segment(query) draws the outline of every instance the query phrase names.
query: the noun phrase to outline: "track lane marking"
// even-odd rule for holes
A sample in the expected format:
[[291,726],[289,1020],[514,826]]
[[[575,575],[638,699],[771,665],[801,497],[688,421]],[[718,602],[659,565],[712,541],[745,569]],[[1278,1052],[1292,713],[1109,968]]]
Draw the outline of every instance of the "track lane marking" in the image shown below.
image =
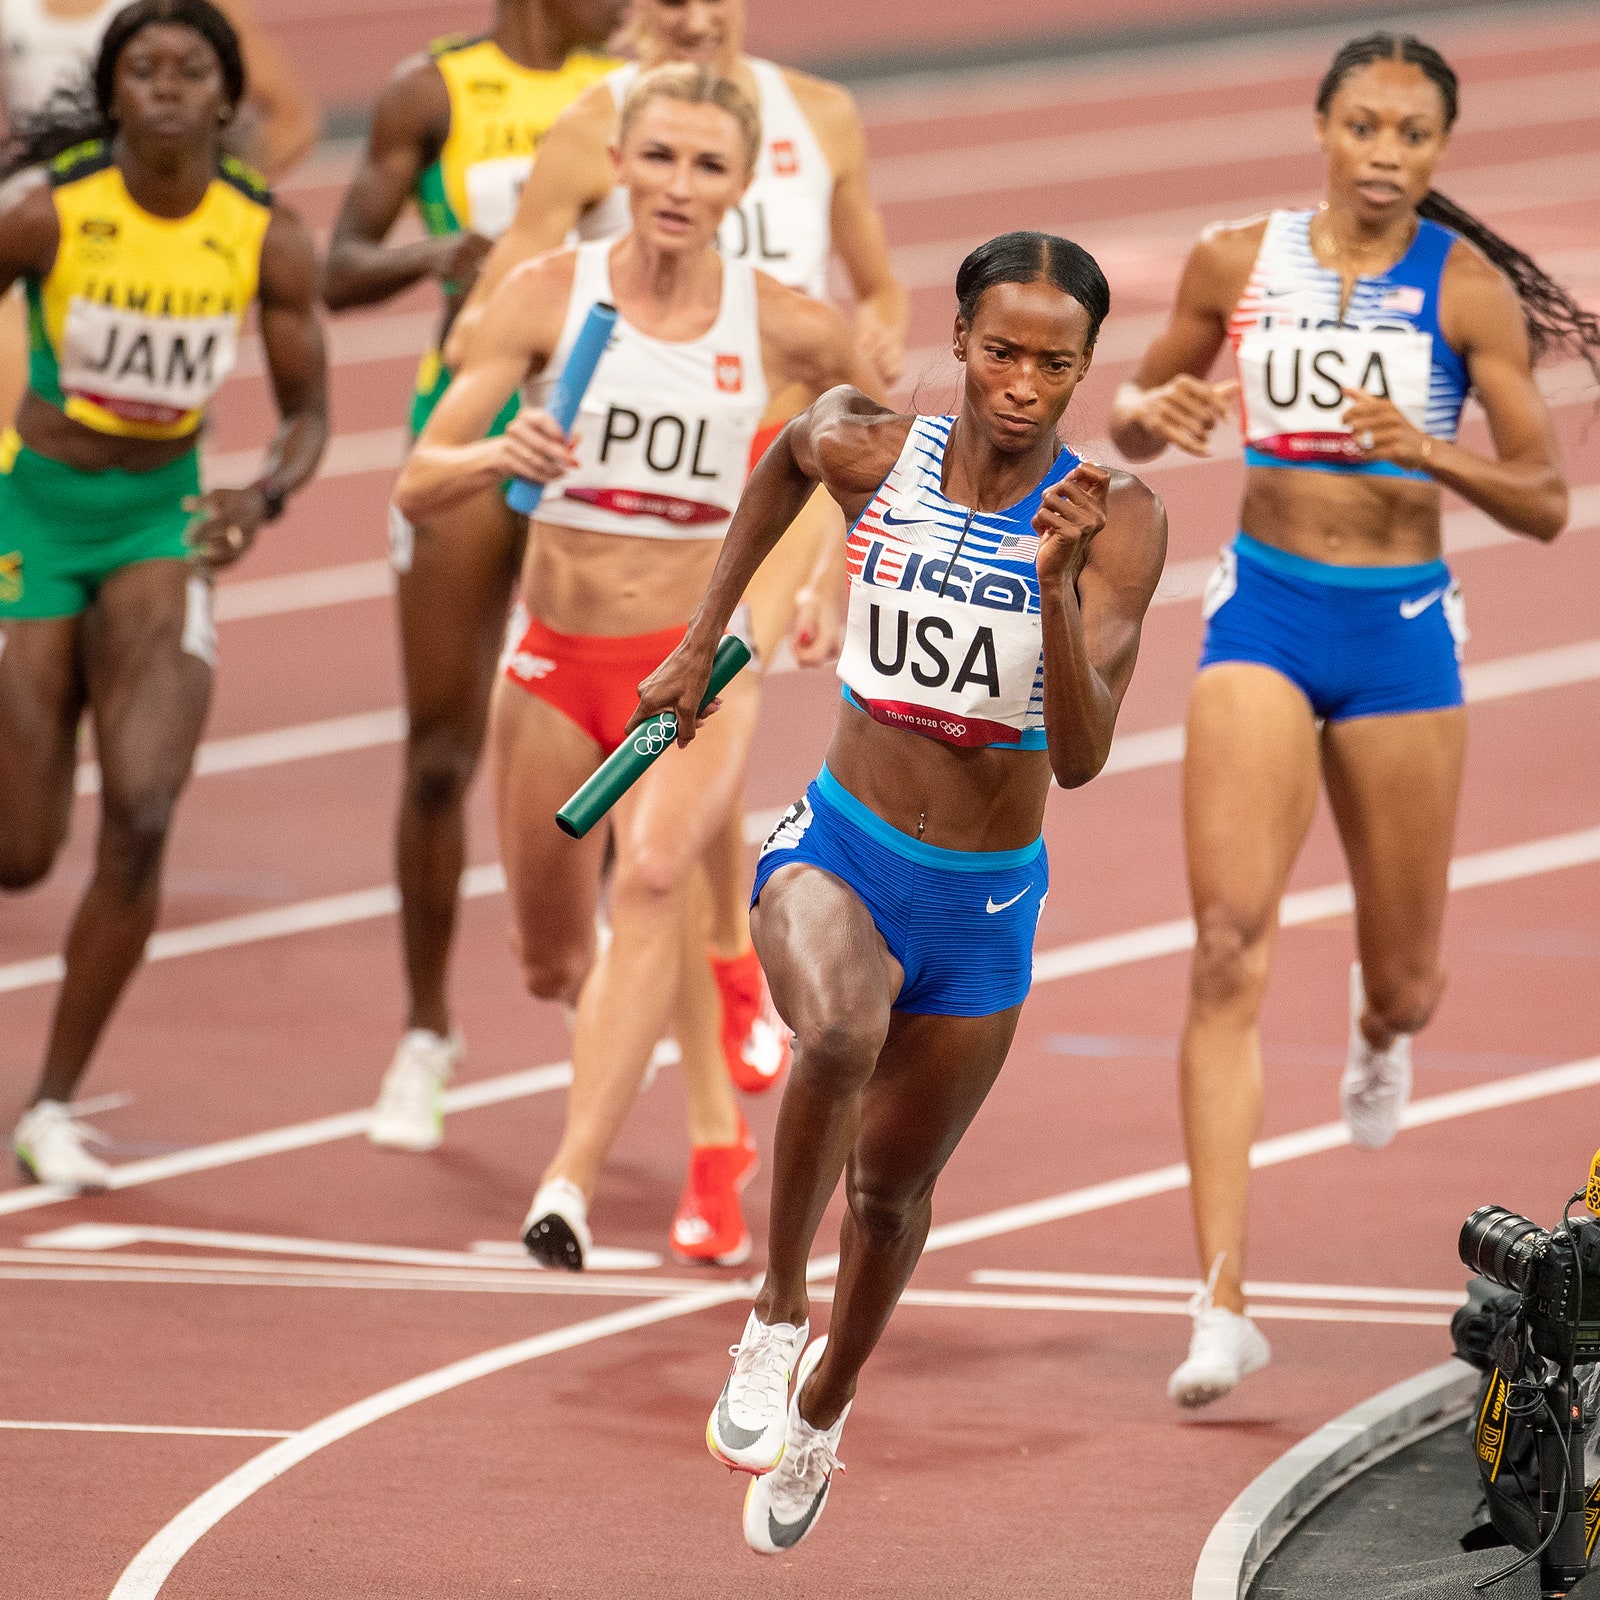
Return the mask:
[[0,1430],[66,1432],[232,1438],[285,1439],[295,1437],[291,1431],[203,1427],[8,1420],[0,1420]]
[[[260,1489],[317,1452],[412,1405],[509,1368],[636,1329],[692,1315],[753,1295],[758,1281],[752,1278],[598,1317],[452,1363],[352,1404],[265,1450],[222,1479],[176,1515],[148,1541],[120,1576],[109,1600],[153,1600],[176,1565],[224,1517]],[[926,1250],[942,1249],[1175,1188],[1187,1184],[1187,1168],[1165,1168],[932,1229]],[[1600,1056],[1588,1060],[1413,1103],[1401,1125],[1411,1128],[1600,1083]],[[1336,1124],[1340,1138],[1330,1138],[1330,1128],[1312,1128],[1252,1147],[1253,1168],[1297,1159],[1348,1143],[1348,1132]],[[1329,1311],[1323,1316],[1307,1305],[1259,1308],[1279,1320],[1418,1321],[1431,1313]],[[907,1290],[903,1300],[910,1304],[953,1305],[964,1291]],[[1005,1296],[1024,1304],[1007,1309],[1079,1309],[1064,1296]],[[1187,1314],[1187,1302],[1147,1302],[1156,1314]],[[824,1278],[836,1270],[837,1257],[812,1264]],[[1140,1301],[1115,1301],[1118,1310],[1140,1309]],[[1182,1183],[1169,1182],[1174,1169],[1182,1174]],[[1150,1189],[1150,1178],[1168,1180]]]
[[[365,1108],[114,1167],[108,1188],[120,1190],[357,1136],[370,1127],[371,1110]],[[1193,919],[1183,918],[1037,952],[1033,983],[1040,984],[1177,953],[1193,947]],[[1450,865],[1451,890],[1493,885],[1600,861],[1600,826],[1458,857]],[[447,1089],[443,1102],[447,1112],[481,1107],[564,1087],[571,1079],[570,1062],[561,1062]],[[190,935],[190,949],[167,944],[152,960],[297,932],[281,912],[174,931]],[[1281,902],[1280,919],[1283,926],[1301,925],[1350,910],[1353,902],[1348,883],[1290,893]],[[49,1206],[78,1198],[70,1189],[39,1185],[0,1192],[0,1216]],[[486,893],[500,869],[473,868],[464,877],[464,896]],[[1118,1183],[1171,1185],[1175,1173],[1186,1184],[1186,1170],[1178,1166]],[[313,928],[336,926],[328,901],[311,902]],[[261,933],[261,923],[269,915],[279,916],[269,933]],[[248,937],[241,934],[241,924],[250,924]],[[0,969],[0,981],[12,969]]]
[[[992,1269],[978,1269],[969,1274],[969,1281],[978,1286],[1079,1290],[1121,1290],[1136,1292],[1197,1294],[1204,1286],[1199,1280],[1158,1277]],[[1242,1289],[1247,1298],[1350,1301],[1392,1305],[1414,1305],[1455,1308],[1464,1302],[1462,1291],[1422,1290],[1274,1282],[1245,1282]]]

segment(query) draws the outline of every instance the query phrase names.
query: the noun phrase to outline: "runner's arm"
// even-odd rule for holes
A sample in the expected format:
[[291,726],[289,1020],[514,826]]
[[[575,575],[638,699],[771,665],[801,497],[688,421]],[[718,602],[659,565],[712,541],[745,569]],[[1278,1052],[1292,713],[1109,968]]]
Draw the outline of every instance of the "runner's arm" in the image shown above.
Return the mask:
[[1534,379],[1524,313],[1509,280],[1473,250],[1458,243],[1451,253],[1441,286],[1443,335],[1464,354],[1472,388],[1485,409],[1495,448],[1494,459],[1429,435],[1414,427],[1391,402],[1346,389],[1352,403],[1344,418],[1354,434],[1372,433],[1374,444],[1367,457],[1426,473],[1443,486],[1452,489],[1506,528],[1546,542],[1553,540],[1566,524],[1571,504],[1550,415]]
[[883,397],[902,376],[910,311],[909,293],[894,275],[884,224],[870,194],[866,142],[858,110],[850,96],[837,86],[809,81],[806,110],[826,142],[835,177],[831,209],[832,240],[848,272],[857,301],[856,332],[859,347],[877,381],[871,392]]
[[474,328],[461,366],[412,449],[395,486],[394,503],[408,520],[421,521],[516,476],[548,484],[576,463],[560,425],[545,411],[524,406],[503,436],[485,438],[496,416],[530,373],[542,370],[557,340],[571,287],[572,260],[569,255],[526,263],[503,282]]
[[344,196],[331,238],[325,267],[323,297],[333,311],[384,301],[424,278],[470,278],[488,243],[471,233],[435,236],[397,246],[384,243],[427,165],[433,160],[449,131],[450,107],[444,81],[432,60],[407,64],[379,96],[364,157]]
[[[313,477],[328,438],[327,360],[323,335],[316,311],[316,258],[310,233],[298,215],[276,204],[263,242],[257,301],[261,339],[281,421],[259,477],[245,488],[215,488],[200,496],[191,508],[202,514],[188,536],[202,560],[211,567],[227,566],[246,552],[258,528],[281,512],[283,503]],[[232,529],[244,536],[229,541]]]
[[616,107],[609,86],[602,82],[589,90],[557,119],[544,139],[521,195],[512,223],[487,252],[474,283],[447,337],[444,362],[453,370],[463,358],[475,324],[504,279],[520,263],[560,247],[577,226],[584,212],[608,194],[614,179],[608,147]]
[[59,243],[59,222],[49,183],[41,168],[29,168],[0,184],[0,294],[22,277],[45,278],[53,266]]
[[315,147],[320,131],[320,113],[315,101],[306,93],[290,62],[243,0],[217,0],[237,32],[247,72],[247,88],[240,118],[234,123],[241,137],[241,152],[269,178],[278,178],[302,159]]
[[691,741],[719,639],[758,567],[799,514],[817,483],[826,487],[851,519],[859,514],[891,470],[907,435],[908,421],[853,387],[831,389],[784,428],[754,468],[730,523],[708,589],[692,617],[683,643],[641,686],[636,722],[670,706],[677,712],[679,744]]
[[1253,227],[1209,229],[1194,246],[1184,268],[1168,327],[1152,342],[1133,378],[1119,387],[1112,407],[1110,433],[1120,453],[1131,461],[1144,461],[1158,456],[1169,443],[1196,457],[1209,454],[1209,436],[1238,388],[1233,382],[1215,384],[1205,381],[1225,341],[1229,311],[1258,244],[1260,224]]
[[1116,719],[1136,662],[1143,620],[1165,560],[1166,516],[1160,500],[1136,478],[1084,463],[1046,492],[1034,526],[1041,538],[1038,558],[1044,651],[1044,720],[1053,775],[1061,788],[1079,787],[1100,772],[1110,752]]

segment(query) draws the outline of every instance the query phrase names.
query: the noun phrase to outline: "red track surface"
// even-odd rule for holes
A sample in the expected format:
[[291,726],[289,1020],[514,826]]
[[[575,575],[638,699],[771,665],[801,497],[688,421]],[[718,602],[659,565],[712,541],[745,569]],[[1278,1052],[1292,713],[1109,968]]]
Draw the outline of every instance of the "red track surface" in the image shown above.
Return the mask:
[[[666,1319],[539,1356],[397,1411],[291,1466],[191,1540],[159,1593],[187,1597],[835,1595],[1181,1596],[1213,1520],[1259,1469],[1327,1417],[1448,1352],[1439,1308],[1428,1323],[1273,1320],[1274,1365],[1197,1422],[1179,1421],[1162,1390],[1187,1335],[1175,1292],[1099,1295],[1112,1309],[1000,1304],[906,1304],[868,1370],[826,1522],[794,1558],[763,1564],[742,1548],[739,1490],[706,1456],[700,1432],[748,1298],[732,1275],[657,1268],[605,1283],[499,1272],[503,1293],[477,1292],[464,1267],[388,1269],[230,1242],[151,1240],[98,1250],[27,1245],[38,1234],[89,1222],[462,1252],[475,1240],[511,1240],[561,1115],[558,1092],[455,1114],[436,1157],[388,1156],[352,1136],[42,1208],[31,1193],[0,1194],[0,1421],[298,1431],[392,1385],[495,1348],[642,1307]],[[885,96],[870,132],[881,157],[947,150],[947,193],[892,158],[883,171],[889,225],[916,292],[913,344],[934,347],[949,327],[949,281],[966,241],[1004,225],[1066,225],[1103,257],[1116,295],[1103,362],[1075,409],[1074,443],[1093,449],[1110,395],[1200,220],[1316,192],[1309,135],[1240,134],[1232,158],[1165,171],[1206,133],[1172,123],[1306,107],[1321,43],[1034,76],[953,86],[938,109]],[[126,1162],[353,1110],[368,1104],[402,1014],[393,918],[379,916],[155,963],[136,980],[86,1091],[133,1097],[100,1119]],[[1379,1157],[1335,1147],[1263,1170],[1256,1189],[1253,1276],[1280,1282],[1457,1291],[1454,1234],[1467,1210],[1489,1198],[1549,1218],[1600,1133],[1600,1089],[1589,1087],[1411,1130]],[[1181,1159],[1171,1062],[1186,961],[1171,953],[1037,986],[1008,1068],[937,1192],[938,1225],[1163,1168]],[[1442,185],[1485,210],[1592,298],[1600,287],[1600,21],[1521,6],[1516,27],[1490,18],[1436,29],[1466,78],[1464,122]],[[1534,871],[1454,896],[1446,940],[1454,984],[1418,1051],[1418,1096],[1435,1096],[1593,1056],[1600,1047],[1600,865]],[[392,744],[196,779],[179,813],[163,927],[178,929],[385,884],[396,752]],[[146,1541],[273,1439],[61,1430],[0,1431],[7,1537],[0,1595],[104,1600]],[[1051,805],[1054,888],[1039,937],[1045,951],[1185,915],[1175,764],[1114,773]],[[1459,856],[1600,824],[1600,684],[1583,680],[1475,705]],[[392,617],[379,598],[225,624],[213,739],[392,707],[397,696]],[[1553,550],[1503,543],[1461,554],[1478,663],[1595,638],[1600,464],[1584,404],[1557,410],[1581,515]],[[1146,1197],[957,1243],[928,1254],[913,1287],[926,1298],[973,1293],[978,1270],[1189,1276],[1186,1196],[1169,1181]],[[1338,914],[1284,932],[1266,1021],[1270,1137],[1334,1121],[1350,932]],[[456,968],[471,1083],[562,1058],[560,1014],[523,998],[504,942],[505,904],[491,896],[467,904]],[[6,906],[0,932],[1,1119],[14,1119],[30,1080],[53,991],[14,966],[53,952],[87,869],[95,819],[84,799],[72,847],[46,889]],[[604,1244],[658,1252],[683,1168],[681,1090],[669,1071],[641,1101],[601,1191],[593,1220]],[[378,557],[387,472],[333,476],[308,492],[237,583]],[[838,693],[830,677],[773,678],[749,787],[752,810],[787,803],[815,769]],[[1122,726],[1136,733],[1178,723],[1201,628],[1192,598],[1154,611]],[[1226,459],[1152,473],[1171,510],[1175,565],[1209,554],[1229,532],[1240,469]],[[345,364],[335,380],[340,432],[390,428],[403,410],[408,361]],[[1087,131],[1101,136],[1068,181],[1031,184],[1041,152],[962,161],[974,146]],[[249,379],[228,394],[215,446],[240,450],[264,436],[267,396]],[[1343,866],[1322,819],[1294,887],[1337,884]],[[336,191],[302,185],[297,199],[325,226]],[[1135,141],[1150,154],[1114,176],[1090,175]],[[492,859],[492,829],[480,795],[472,859]],[[720,1308],[670,1294],[728,1286]],[[776,1107],[756,1101],[750,1116],[765,1143]],[[765,1234],[764,1186],[749,1192],[758,1240]]]

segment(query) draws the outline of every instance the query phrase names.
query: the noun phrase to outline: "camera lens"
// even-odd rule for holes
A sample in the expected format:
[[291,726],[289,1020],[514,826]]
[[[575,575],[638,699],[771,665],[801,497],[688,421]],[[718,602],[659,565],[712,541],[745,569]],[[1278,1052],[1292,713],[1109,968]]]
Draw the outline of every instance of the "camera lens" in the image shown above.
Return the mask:
[[1526,1293],[1533,1266],[1549,1241],[1550,1235],[1535,1223],[1502,1207],[1485,1205],[1473,1213],[1464,1224],[1458,1242],[1459,1256],[1465,1265],[1502,1286],[1520,1293]]

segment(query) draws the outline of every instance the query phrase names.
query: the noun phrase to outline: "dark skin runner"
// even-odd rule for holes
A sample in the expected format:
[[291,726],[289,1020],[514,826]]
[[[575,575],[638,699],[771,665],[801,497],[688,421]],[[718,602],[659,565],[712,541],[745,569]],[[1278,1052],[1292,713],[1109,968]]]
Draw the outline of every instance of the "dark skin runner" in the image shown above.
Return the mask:
[[[842,881],[804,864],[774,873],[752,915],[753,935],[779,1011],[796,1035],[795,1062],[780,1111],[775,1152],[768,1273],[755,1305],[762,1322],[798,1324],[807,1318],[806,1258],[842,1169],[848,1202],[828,1345],[799,1402],[804,1419],[824,1429],[838,1419],[923,1249],[936,1179],[1001,1070],[1021,1006],[981,1017],[902,1014],[893,1008],[904,977],[865,906]],[[826,756],[838,781],[896,829],[942,848],[975,852],[1020,849],[1038,837],[1052,778],[1064,788],[1083,785],[1103,767],[1165,553],[1166,521],[1160,502],[1139,480],[1085,462],[1046,493],[1036,521],[1045,669],[1046,752],[960,748],[883,725],[846,704]],[[965,367],[962,409],[945,454],[943,493],[957,503],[993,511],[1021,501],[1046,475],[1058,451],[1056,429],[1092,358],[1087,311],[1048,282],[998,284],[982,295],[971,326],[957,317],[954,351]],[[788,426],[750,478],[707,593],[680,648],[641,688],[640,718],[670,707],[678,713],[681,744],[692,740],[716,642],[751,574],[818,482],[829,490],[853,524],[892,469],[913,422],[844,387],[831,391]]]
[[[44,878],[66,838],[72,810],[78,722],[86,706],[92,712],[102,781],[102,819],[95,874],[68,934],[66,965],[37,1098],[68,1099],[143,948],[159,910],[160,866],[173,809],[190,771],[209,702],[213,669],[183,646],[189,578],[231,565],[249,548],[268,513],[267,496],[257,484],[211,490],[192,503],[194,562],[147,560],[113,573],[82,616],[6,621],[0,679],[0,889],[22,889]],[[153,215],[179,219],[197,208],[217,170],[219,138],[232,112],[215,50],[198,32],[180,24],[157,23],[142,29],[124,48],[117,65],[112,113],[119,129],[112,147],[132,200]],[[295,214],[275,205],[262,248],[258,294],[259,328],[282,421],[263,476],[289,495],[314,473],[327,438],[326,364],[321,331],[314,315],[316,267],[310,234]],[[193,449],[194,437],[157,441],[111,436],[86,427],[30,392],[16,417],[24,444],[80,471],[153,471]],[[58,216],[42,173],[20,174],[0,215],[0,292],[23,274],[46,276],[58,250]]]
[[[446,975],[466,846],[464,800],[483,748],[489,698],[513,587],[521,565],[524,527],[494,488],[416,528],[410,568],[397,576],[408,721],[405,781],[397,817],[396,860],[410,1006],[407,1027],[449,1033]],[[445,81],[435,61],[420,56],[403,66],[378,99],[366,156],[347,191],[331,239],[323,286],[325,302],[334,311],[383,302],[425,278],[437,279],[447,292],[441,340],[493,242],[468,230],[395,245],[385,242],[424,172],[437,158],[450,132],[451,109]],[[621,0],[502,0],[491,37],[507,58],[528,69],[554,71],[575,50],[601,48],[620,21]]]

